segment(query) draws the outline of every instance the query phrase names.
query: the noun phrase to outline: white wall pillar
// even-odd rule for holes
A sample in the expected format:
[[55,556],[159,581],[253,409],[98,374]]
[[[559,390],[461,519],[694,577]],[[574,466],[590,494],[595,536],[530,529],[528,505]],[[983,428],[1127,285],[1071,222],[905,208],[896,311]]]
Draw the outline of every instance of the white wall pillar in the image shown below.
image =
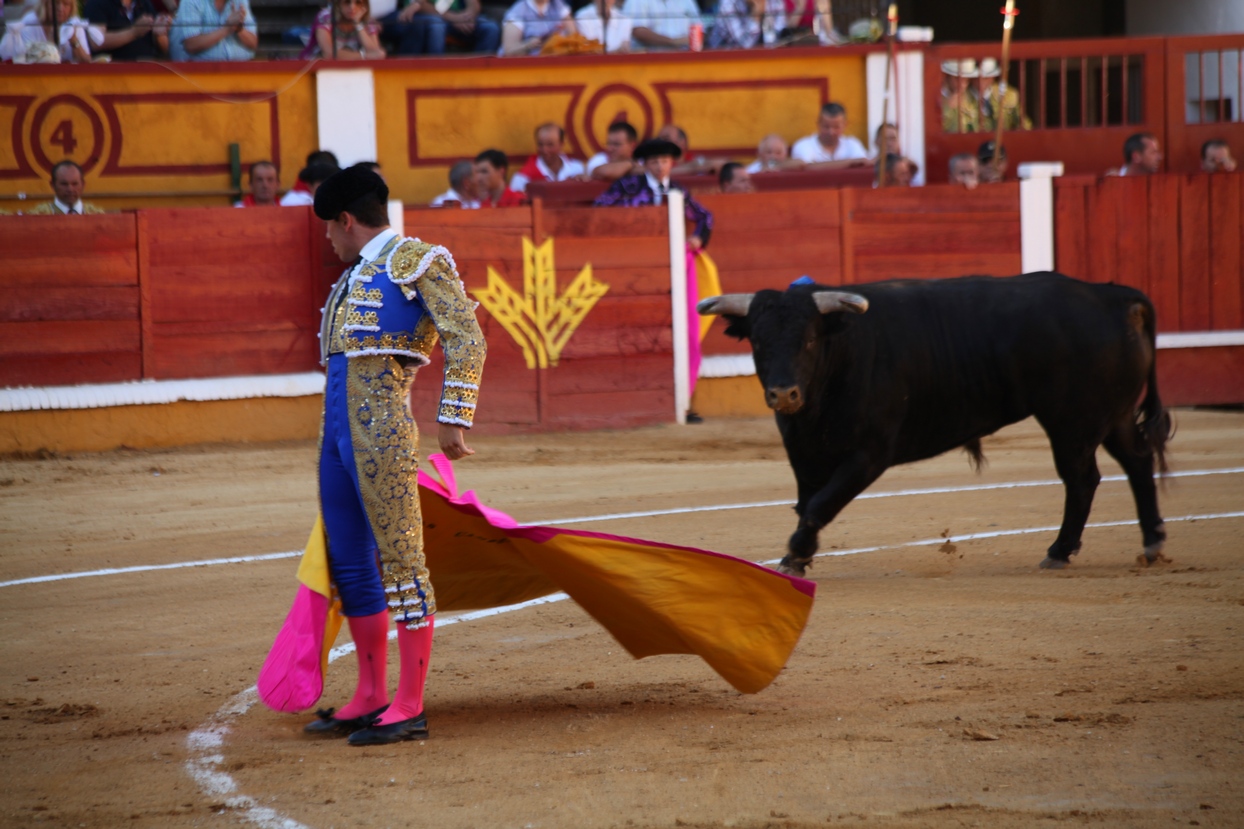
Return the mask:
[[1021,229],[1021,268],[1024,273],[1054,270],[1055,264],[1053,191],[1052,178],[1063,175],[1064,167],[1063,162],[1033,162],[1019,165]]
[[343,168],[359,162],[377,160],[377,139],[374,77],[371,69],[326,69],[316,72],[317,118],[319,149],[333,151]]
[[681,425],[686,424],[686,413],[690,405],[690,364],[688,340],[689,336],[686,255],[686,224],[683,193],[677,189],[672,189],[667,197],[669,228],[670,272],[673,354],[675,422]]
[[405,236],[404,229],[404,205],[402,201],[397,199],[390,199],[387,204],[387,209],[389,224],[390,228],[396,232],[401,236]]
[[[885,79],[888,54],[884,52],[869,53],[866,58],[867,112],[868,134],[866,143],[871,153],[877,152],[873,142],[877,128],[883,123],[895,121],[896,110],[894,96],[897,91],[897,116],[903,153],[919,166],[918,182],[926,182],[925,165],[923,68],[924,54],[917,50],[904,50],[900,48],[897,54],[895,78],[891,78],[891,99],[887,101],[885,93]],[[851,117],[859,117],[852,113],[847,113]]]

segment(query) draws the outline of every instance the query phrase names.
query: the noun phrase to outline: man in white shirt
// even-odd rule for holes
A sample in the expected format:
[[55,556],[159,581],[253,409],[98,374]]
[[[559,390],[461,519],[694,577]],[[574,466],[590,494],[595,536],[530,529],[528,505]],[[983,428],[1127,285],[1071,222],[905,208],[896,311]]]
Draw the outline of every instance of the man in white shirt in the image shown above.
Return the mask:
[[591,157],[586,166],[588,176],[594,180],[613,181],[632,172],[636,166],[632,155],[638,143],[638,134],[632,125],[624,121],[618,121],[609,126],[604,150]]
[[457,207],[469,209],[477,209],[481,206],[476,194],[473,161],[463,160],[455,163],[450,169],[449,174],[450,188],[433,199],[430,204],[431,207]]
[[66,160],[58,163],[53,167],[50,181],[55,194],[54,201],[41,203],[30,211],[25,211],[26,215],[67,215],[100,214],[106,212],[90,203],[83,202],[81,196],[84,190],[84,181],[81,167],[73,161]]
[[794,144],[791,154],[793,159],[813,165],[853,166],[836,163],[867,159],[866,149],[857,138],[845,134],[847,123],[846,109],[840,104],[831,102],[822,106],[817,123],[817,133],[800,139]]
[[632,34],[635,48],[651,50],[672,50],[688,48],[690,26],[701,21],[701,14],[695,0],[627,0],[623,10],[624,14],[631,19],[633,26]]
[[512,176],[510,189],[521,193],[526,191],[527,185],[530,181],[562,181],[582,176],[585,172],[583,163],[564,154],[565,131],[562,127],[553,123],[544,123],[535,130],[537,153],[529,158],[521,169]]

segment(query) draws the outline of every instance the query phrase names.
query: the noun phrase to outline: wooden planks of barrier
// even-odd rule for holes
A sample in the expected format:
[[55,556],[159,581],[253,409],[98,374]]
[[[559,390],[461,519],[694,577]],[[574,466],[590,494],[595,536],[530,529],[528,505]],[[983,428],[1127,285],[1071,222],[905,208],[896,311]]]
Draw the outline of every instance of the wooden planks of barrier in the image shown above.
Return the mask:
[[116,215],[0,217],[0,246],[4,259],[0,289],[0,385],[54,385],[81,382],[114,382],[141,378],[140,305],[135,216]]

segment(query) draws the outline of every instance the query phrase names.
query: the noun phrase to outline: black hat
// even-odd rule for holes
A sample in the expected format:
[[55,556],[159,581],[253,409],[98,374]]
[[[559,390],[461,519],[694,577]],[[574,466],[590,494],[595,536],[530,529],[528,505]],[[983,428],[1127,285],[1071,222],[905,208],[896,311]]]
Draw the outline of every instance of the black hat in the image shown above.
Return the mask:
[[668,140],[656,138],[643,141],[636,147],[632,154],[633,159],[641,161],[650,157],[661,156],[670,156],[676,159],[681,156],[682,151],[678,145]]
[[353,204],[362,197],[374,194],[381,204],[387,203],[389,190],[384,180],[372,170],[356,166],[333,174],[321,183],[314,195],[314,211],[319,218],[326,221],[333,221],[344,212],[348,212]]
[[[995,154],[995,143],[992,139],[981,144],[978,149],[977,156],[978,160],[983,163],[992,162]],[[1007,152],[1006,147],[1004,144],[1001,150],[1000,157],[1003,161],[1007,159]]]

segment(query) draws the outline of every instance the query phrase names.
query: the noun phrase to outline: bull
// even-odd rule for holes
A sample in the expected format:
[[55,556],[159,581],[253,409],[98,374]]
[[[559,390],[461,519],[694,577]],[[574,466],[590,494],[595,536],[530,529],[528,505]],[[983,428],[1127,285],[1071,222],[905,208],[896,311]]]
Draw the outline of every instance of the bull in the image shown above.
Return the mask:
[[963,446],[978,469],[982,461],[981,438],[1032,415],[1046,432],[1065,491],[1063,522],[1040,567],[1061,570],[1078,551],[1100,476],[1095,455],[1101,445],[1124,469],[1136,504],[1146,562],[1159,561],[1166,538],[1154,481],[1155,465],[1163,473],[1171,420],[1160,400],[1155,372],[1156,321],[1153,305],[1141,291],[1120,285],[1087,283],[1056,273],[1033,273],[1007,278],[975,276],[936,280],[896,280],[857,285],[847,292],[801,280],[785,291],[770,290],[705,298],[696,306],[701,315],[721,315],[728,321],[727,334],[750,341],[758,378],[775,417],[797,484],[797,525],[778,570],[802,576],[818,549],[818,532],[889,467],[930,458]]

